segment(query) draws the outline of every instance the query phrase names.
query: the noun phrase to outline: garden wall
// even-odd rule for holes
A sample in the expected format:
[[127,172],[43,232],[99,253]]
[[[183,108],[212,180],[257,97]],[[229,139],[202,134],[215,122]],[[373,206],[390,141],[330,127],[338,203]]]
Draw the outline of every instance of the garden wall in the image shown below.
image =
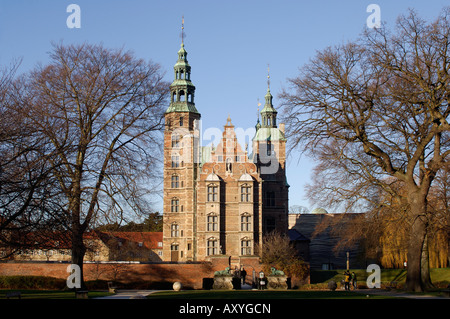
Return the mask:
[[[90,263],[84,264],[84,281],[97,280],[115,281],[126,284],[129,283],[138,283],[142,286],[158,283],[172,284],[173,282],[180,281],[185,288],[201,289],[203,286],[204,278],[213,278],[215,270],[223,270],[230,265],[228,258],[221,257],[217,258],[212,258],[211,262],[185,263]],[[67,268],[70,264],[66,263],[24,262],[6,262],[0,264],[0,276],[45,276],[66,279],[69,275]],[[241,258],[241,265],[245,266],[250,279],[253,269],[258,273],[261,269],[258,258]]]

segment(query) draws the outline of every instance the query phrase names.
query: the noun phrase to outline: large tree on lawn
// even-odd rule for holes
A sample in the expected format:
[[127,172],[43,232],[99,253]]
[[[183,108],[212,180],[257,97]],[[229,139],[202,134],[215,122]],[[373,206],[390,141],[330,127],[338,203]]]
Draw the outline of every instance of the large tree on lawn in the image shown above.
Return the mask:
[[[288,135],[293,143],[292,149],[301,149],[316,157],[323,170],[322,182],[328,183],[326,196],[335,196],[337,202],[347,201],[355,204],[373,197],[376,187],[396,196],[403,196],[408,207],[409,233],[407,258],[408,263],[406,289],[414,291],[421,291],[431,286],[427,257],[427,234],[430,211],[427,198],[435,178],[450,158],[450,126],[448,120],[450,110],[450,9],[445,9],[434,22],[429,23],[419,18],[413,10],[406,16],[399,17],[394,31],[390,32],[386,26],[376,29],[366,29],[358,40],[326,49],[320,52],[302,68],[300,76],[289,80],[290,88],[285,89],[281,95],[283,102]],[[395,180],[403,185],[403,194],[396,193]],[[346,178],[337,178],[332,172],[339,173]]]
[[160,159],[164,109],[168,95],[168,83],[163,81],[163,74],[157,64],[138,59],[131,53],[88,44],[66,46],[59,44],[54,46],[49,64],[37,67],[25,78],[22,110],[47,144],[46,152],[52,154],[52,175],[58,182],[59,194],[72,240],[72,263],[79,265],[82,271],[86,247],[83,241],[83,235],[97,219],[115,220],[130,212],[145,212],[145,200],[153,178],[158,170],[156,165]]

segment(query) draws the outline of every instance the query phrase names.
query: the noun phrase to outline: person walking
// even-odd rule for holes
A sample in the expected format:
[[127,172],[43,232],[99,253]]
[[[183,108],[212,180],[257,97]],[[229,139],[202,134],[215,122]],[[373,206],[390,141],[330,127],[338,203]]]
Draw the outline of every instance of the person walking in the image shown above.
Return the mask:
[[241,271],[242,284],[244,285],[245,283],[245,281],[247,273],[243,267]]
[[357,289],[357,277],[354,271],[353,273],[352,271],[351,278],[353,289]]
[[344,274],[344,289],[346,290],[350,290],[350,276],[351,278],[349,271],[345,271]]

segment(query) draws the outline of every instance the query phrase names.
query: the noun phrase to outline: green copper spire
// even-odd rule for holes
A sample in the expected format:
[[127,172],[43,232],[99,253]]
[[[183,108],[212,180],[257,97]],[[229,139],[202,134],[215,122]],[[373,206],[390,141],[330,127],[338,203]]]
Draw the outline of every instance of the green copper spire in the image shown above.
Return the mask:
[[264,107],[261,112],[262,122],[262,123],[261,127],[266,128],[277,128],[276,121],[277,112],[273,106],[272,102],[273,98],[270,91],[270,72],[268,67],[268,85],[267,92],[265,96],[265,103]]
[[191,81],[191,68],[187,59],[187,51],[185,50],[183,34],[184,24],[184,19],[183,17],[182,32],[182,41],[180,50],[178,52],[178,59],[174,67],[174,80],[170,86],[171,96],[171,102],[166,112],[166,113],[173,112],[186,112],[199,113],[196,108],[194,101],[195,87]]

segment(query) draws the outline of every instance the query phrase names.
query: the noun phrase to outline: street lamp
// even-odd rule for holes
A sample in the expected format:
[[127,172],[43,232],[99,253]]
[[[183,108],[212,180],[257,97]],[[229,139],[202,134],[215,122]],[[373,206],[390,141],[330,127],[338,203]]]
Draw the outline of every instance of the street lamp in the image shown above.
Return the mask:
[[346,254],[347,258],[346,265],[347,270],[349,270],[349,251],[347,251]]

